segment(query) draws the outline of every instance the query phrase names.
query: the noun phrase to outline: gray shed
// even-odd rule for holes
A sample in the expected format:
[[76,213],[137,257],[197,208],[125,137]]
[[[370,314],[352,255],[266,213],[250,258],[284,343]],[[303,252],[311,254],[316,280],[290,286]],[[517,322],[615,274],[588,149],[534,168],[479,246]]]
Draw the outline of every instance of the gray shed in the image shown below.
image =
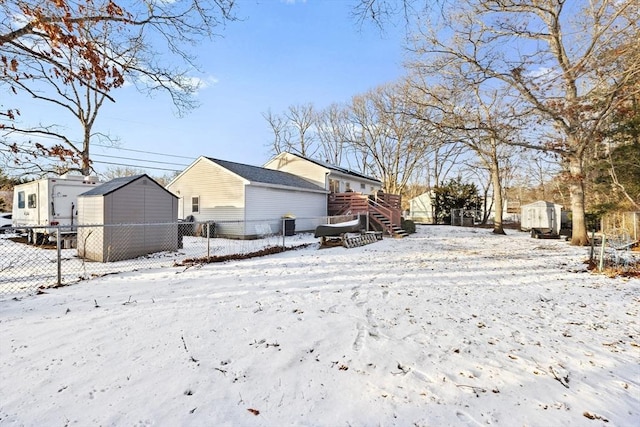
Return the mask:
[[521,229],[524,231],[528,231],[535,228],[538,229],[550,231],[556,234],[560,233],[562,218],[562,205],[546,201],[538,201],[522,206],[521,209]]
[[[174,251],[178,249],[178,227],[177,222],[178,198],[147,175],[143,174],[133,176],[117,178],[92,189],[78,196],[78,255],[83,258],[101,262],[117,261],[135,258],[146,254],[164,251]],[[102,225],[98,227],[89,227],[85,225]]]

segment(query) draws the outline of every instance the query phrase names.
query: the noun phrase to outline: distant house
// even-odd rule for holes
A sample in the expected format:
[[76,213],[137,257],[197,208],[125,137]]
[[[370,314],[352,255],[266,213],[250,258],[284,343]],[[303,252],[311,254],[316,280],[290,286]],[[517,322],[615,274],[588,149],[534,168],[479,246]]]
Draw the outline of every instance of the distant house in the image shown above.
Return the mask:
[[[408,201],[409,209],[408,218],[412,219],[414,222],[430,224],[435,223],[434,218],[434,201],[435,196],[433,192],[428,191],[413,198]],[[487,218],[490,223],[495,219],[495,206],[491,197],[486,199],[486,206],[488,210],[488,214]],[[474,216],[478,221],[482,219],[487,212],[485,210],[485,203],[481,203],[474,212]],[[507,200],[503,200],[503,213],[502,215],[503,221],[512,221],[517,218],[509,214],[507,208],[508,204]]]
[[434,196],[432,192],[426,192],[408,200],[409,208],[408,218],[417,223],[431,224],[435,223],[434,218],[434,211],[433,200]]
[[375,178],[337,166],[291,153],[284,152],[279,154],[267,162],[264,167],[270,169],[288,172],[306,179],[327,190],[331,193],[340,193],[350,191],[366,194],[374,194],[382,188],[382,182]]
[[[78,255],[83,258],[101,262],[109,262],[130,259],[143,255],[163,251],[174,251],[178,249],[177,218],[178,198],[145,174],[132,176],[117,178],[86,191],[78,196],[78,228],[77,241]],[[99,227],[83,227],[83,225],[103,224]]]
[[291,173],[201,156],[189,166],[167,185],[167,189],[178,196],[178,214],[181,219],[192,217],[196,221],[215,221],[216,235],[239,238],[252,238],[278,231],[282,225],[282,217],[288,215],[296,217],[296,230],[301,231],[314,230],[318,223],[316,218],[327,214],[327,192],[324,187]]

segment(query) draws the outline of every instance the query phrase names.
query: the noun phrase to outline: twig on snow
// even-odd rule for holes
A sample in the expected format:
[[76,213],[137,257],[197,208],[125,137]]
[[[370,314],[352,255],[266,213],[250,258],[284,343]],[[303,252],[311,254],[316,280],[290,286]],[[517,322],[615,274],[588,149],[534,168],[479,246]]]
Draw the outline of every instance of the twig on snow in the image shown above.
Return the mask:
[[476,396],[477,397],[479,397],[480,393],[485,393],[488,391],[485,389],[486,388],[469,385],[460,384],[456,384],[457,387],[463,387],[472,389],[472,390]]
[[568,373],[563,377],[558,376],[552,365],[551,367],[550,365],[549,369],[555,380],[556,380],[561,383],[564,387],[568,389],[569,387],[568,382],[569,384],[569,377]]
[[185,341],[184,336],[181,336],[181,339],[183,343],[184,348],[186,352],[190,357],[190,360],[195,363],[196,363],[199,361],[193,357],[193,356],[189,354],[189,351]]

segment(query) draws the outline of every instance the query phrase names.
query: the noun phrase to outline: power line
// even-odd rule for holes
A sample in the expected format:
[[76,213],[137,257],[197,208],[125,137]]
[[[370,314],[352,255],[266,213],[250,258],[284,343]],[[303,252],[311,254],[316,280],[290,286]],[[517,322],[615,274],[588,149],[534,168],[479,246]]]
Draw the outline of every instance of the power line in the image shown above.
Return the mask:
[[[167,162],[128,157],[114,156],[103,154],[94,154],[90,158],[101,157],[119,159],[137,162],[172,165],[178,167],[187,167],[187,164],[178,164],[171,162]],[[134,165],[92,160],[92,163],[97,164],[101,164],[121,166],[152,169],[176,172],[180,172],[182,170],[174,169],[161,168],[143,165]],[[122,150],[163,156],[175,158],[181,158],[193,160],[193,157],[182,156],[169,154],[151,152],[142,150],[128,149],[121,148],[97,144],[93,144],[101,147],[112,148]],[[9,152],[12,150],[4,149],[0,149],[0,151]],[[56,156],[43,156],[41,157],[56,158]]]
[[127,164],[110,162],[98,161],[93,161],[93,163],[112,165],[118,166],[129,167],[144,169],[149,169],[165,171],[174,172],[182,172],[182,170],[177,169],[173,169],[154,167],[150,166],[140,165]]
[[100,147],[113,149],[127,151],[136,152],[146,154],[150,154],[169,157],[176,158],[181,158],[193,160],[195,158],[188,156],[183,156],[171,154],[160,153],[141,150],[123,148],[100,144],[93,143],[92,146],[96,146]]
[[126,157],[114,156],[102,154],[96,154],[92,157],[102,157],[118,159],[136,161],[140,161],[148,163],[163,164],[171,165],[176,166],[183,166],[185,167],[190,165],[182,164],[177,164],[173,162],[168,162],[149,160],[133,158]]
[[[92,147],[100,147],[110,149],[120,150],[125,151],[135,152],[143,154],[148,154],[168,157],[175,158],[182,158],[191,160],[195,160],[193,156],[185,156],[173,154],[160,153],[156,152],[126,148],[119,147],[114,145],[100,144],[95,142],[91,142],[90,145]],[[51,135],[39,135],[38,138],[59,140],[60,139]],[[81,144],[81,141],[75,140],[77,141],[71,141],[75,144]]]

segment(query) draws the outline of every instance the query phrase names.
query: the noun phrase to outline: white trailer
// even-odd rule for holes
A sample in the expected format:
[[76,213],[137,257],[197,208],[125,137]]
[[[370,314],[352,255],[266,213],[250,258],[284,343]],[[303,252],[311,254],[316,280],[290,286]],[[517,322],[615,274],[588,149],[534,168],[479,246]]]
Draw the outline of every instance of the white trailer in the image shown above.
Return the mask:
[[564,218],[562,205],[546,201],[538,201],[533,203],[521,206],[521,230],[526,231],[539,230],[545,233],[551,233],[559,236]]
[[45,178],[15,186],[14,191],[14,198],[12,214],[12,223],[15,228],[28,227],[23,229],[27,231],[28,238],[31,243],[42,243],[50,232],[51,228],[41,228],[39,227],[64,226],[72,226],[77,224],[78,208],[77,196],[102,183],[94,177],[64,175],[57,178]]

